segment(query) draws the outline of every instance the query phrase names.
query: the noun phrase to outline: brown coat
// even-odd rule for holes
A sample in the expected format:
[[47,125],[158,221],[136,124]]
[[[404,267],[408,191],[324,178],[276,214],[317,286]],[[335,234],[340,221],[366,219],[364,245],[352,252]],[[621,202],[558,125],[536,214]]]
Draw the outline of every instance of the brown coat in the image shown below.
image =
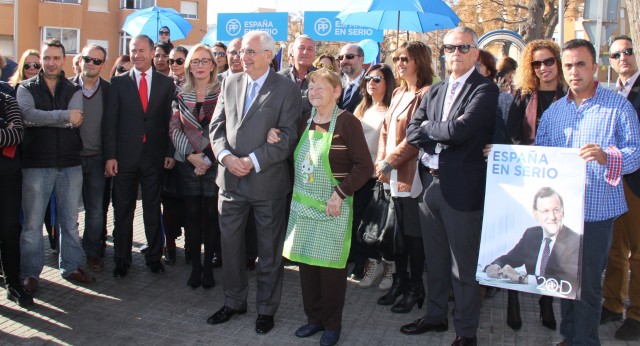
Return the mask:
[[[402,96],[405,91],[405,87],[399,87],[394,91],[390,106],[383,123],[378,148],[378,155],[376,161],[385,160],[395,169],[398,171],[398,192],[410,192],[415,175],[419,150],[406,141],[406,132],[407,126],[413,117],[421,102],[422,98],[426,93],[430,86],[424,86],[416,92],[410,102],[401,103]],[[397,122],[395,130],[395,149],[391,152],[387,152],[387,141],[389,125],[393,114]],[[389,183],[389,175],[384,175],[378,179],[384,183]]]

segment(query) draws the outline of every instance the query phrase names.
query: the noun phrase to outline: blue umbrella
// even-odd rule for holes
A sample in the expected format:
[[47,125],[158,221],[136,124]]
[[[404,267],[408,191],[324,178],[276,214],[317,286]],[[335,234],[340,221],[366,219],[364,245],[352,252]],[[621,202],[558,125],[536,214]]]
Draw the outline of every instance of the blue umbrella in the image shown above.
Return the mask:
[[154,6],[146,9],[138,10],[128,15],[122,28],[122,30],[133,36],[140,35],[146,35],[158,42],[159,29],[164,26],[168,27],[170,31],[170,40],[179,40],[185,38],[193,27],[188,21],[182,17],[180,13],[173,9]]
[[205,44],[209,46],[213,46],[217,41],[218,43],[217,36],[217,25],[214,25],[203,37],[201,41],[202,44]]
[[399,30],[404,30],[422,33],[437,30],[456,27],[460,20],[454,11],[442,0],[352,0],[343,11],[336,16],[344,25],[355,25],[372,28],[379,30],[397,30],[399,35]]

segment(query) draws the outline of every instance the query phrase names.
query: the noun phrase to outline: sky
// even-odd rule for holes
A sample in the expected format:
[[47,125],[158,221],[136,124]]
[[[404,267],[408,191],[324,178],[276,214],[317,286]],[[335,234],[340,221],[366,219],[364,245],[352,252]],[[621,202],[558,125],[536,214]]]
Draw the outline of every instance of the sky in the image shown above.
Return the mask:
[[207,5],[207,24],[212,24],[217,22],[217,13],[238,13],[255,12],[258,7],[265,8],[274,8],[279,12],[325,11],[341,11],[345,6],[346,0],[316,0],[312,1],[304,0],[208,0]]

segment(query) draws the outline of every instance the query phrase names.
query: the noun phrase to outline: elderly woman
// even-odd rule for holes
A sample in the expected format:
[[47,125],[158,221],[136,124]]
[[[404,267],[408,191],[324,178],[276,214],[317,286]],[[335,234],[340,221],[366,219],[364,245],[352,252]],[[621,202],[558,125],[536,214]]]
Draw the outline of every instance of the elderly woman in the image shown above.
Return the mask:
[[[215,160],[208,137],[208,126],[214,111],[220,91],[220,84],[217,80],[215,60],[209,48],[202,44],[196,44],[187,54],[185,65],[186,82],[178,96],[170,124],[170,135],[176,149],[175,154],[179,193],[184,197],[187,213],[186,237],[191,256],[192,271],[187,284],[194,289],[201,285],[206,289],[214,286],[212,259],[214,250],[214,229],[218,227],[217,212],[217,197],[218,189],[215,184],[216,166]],[[204,263],[201,259],[201,246],[204,238]]]
[[308,322],[294,333],[299,337],[308,337],[324,330],[320,343],[324,345],[334,345],[339,341],[346,288],[346,264],[351,241],[353,193],[362,187],[373,173],[373,165],[360,121],[350,113],[339,109],[337,103],[342,91],[340,76],[328,69],[320,69],[309,74],[309,101],[313,107],[310,118],[303,122],[303,133],[294,154],[294,165],[295,175],[293,196],[283,254],[286,258],[300,263],[300,276],[304,309]]
[[[402,45],[395,53],[393,59],[400,85],[394,92],[390,107],[385,117],[379,143],[376,170],[379,179],[385,183],[385,189],[389,189],[395,208],[397,225],[404,238],[404,250],[391,259],[395,261],[396,270],[390,290],[377,301],[381,305],[392,305],[391,312],[408,313],[416,303],[421,308],[425,298],[425,294],[422,277],[425,259],[420,223],[419,206],[423,185],[428,186],[432,181],[421,181],[417,166],[418,150],[406,141],[406,129],[420,103],[433,81],[433,72],[429,50],[423,42],[411,41]],[[399,295],[404,296],[398,303],[394,304]],[[407,271],[410,266],[410,276]]]
[[[364,90],[362,101],[354,111],[354,115],[361,121],[372,161],[375,162],[377,155],[379,138],[383,122],[391,101],[396,85],[392,68],[386,64],[376,64],[369,67],[361,81],[360,89]],[[392,275],[395,271],[393,262],[381,261],[380,254],[365,247],[354,237],[352,237],[351,256],[356,264],[365,265],[365,274],[358,284],[359,287],[370,287],[379,277],[383,277],[379,285],[380,290],[386,290],[390,288],[392,283]],[[374,174],[363,187],[354,194],[354,205],[353,228],[357,229],[364,213],[373,196],[373,190],[378,177]]]

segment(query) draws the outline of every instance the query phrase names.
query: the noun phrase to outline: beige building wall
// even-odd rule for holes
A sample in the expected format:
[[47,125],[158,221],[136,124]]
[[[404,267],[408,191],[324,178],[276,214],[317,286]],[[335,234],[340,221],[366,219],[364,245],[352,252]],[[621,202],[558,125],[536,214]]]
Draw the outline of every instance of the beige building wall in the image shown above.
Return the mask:
[[[114,63],[121,51],[121,28],[127,16],[136,11],[131,9],[120,9],[122,0],[79,0],[79,4],[64,3],[44,0],[0,0],[0,38],[5,46],[9,45],[8,40],[17,40],[17,51],[12,54],[2,53],[12,57],[17,61],[22,53],[28,49],[38,49],[43,37],[44,27],[79,29],[79,45],[80,49],[89,42],[106,43],[108,52],[107,62],[101,76],[107,79]],[[191,46],[200,42],[207,30],[206,20],[207,12],[207,0],[192,0],[188,1],[174,0],[155,0],[156,6],[173,8],[180,13],[182,3],[197,3],[197,19],[186,19],[194,26],[185,40],[172,41],[175,45]],[[72,60],[76,53],[68,53],[65,65],[65,72],[68,77],[73,74]],[[90,11],[89,8],[98,5],[106,6],[107,11]],[[18,22],[17,34],[14,30],[14,21],[16,17]],[[17,4],[17,16],[13,13]],[[69,47],[64,47],[69,51]]]

